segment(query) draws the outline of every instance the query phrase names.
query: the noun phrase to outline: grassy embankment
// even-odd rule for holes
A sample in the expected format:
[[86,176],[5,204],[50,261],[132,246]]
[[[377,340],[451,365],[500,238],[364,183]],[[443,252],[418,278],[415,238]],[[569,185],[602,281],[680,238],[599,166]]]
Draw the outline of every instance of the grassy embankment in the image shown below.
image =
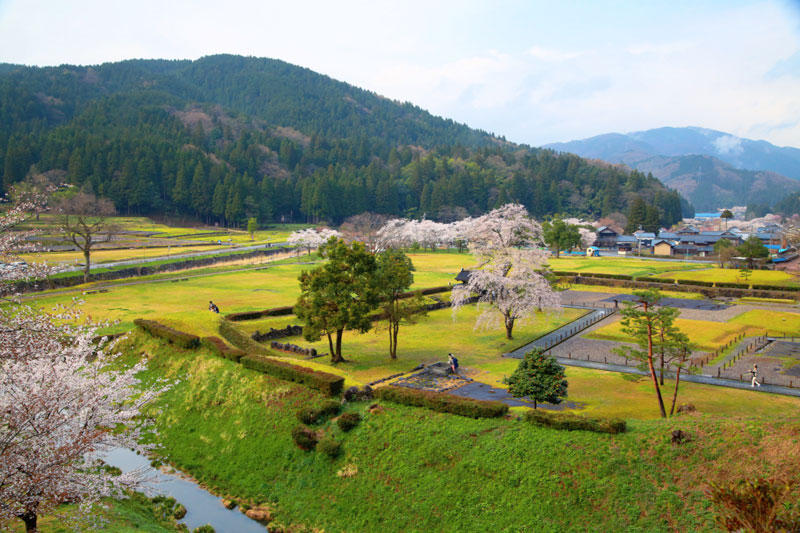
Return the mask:
[[[713,517],[702,491],[707,483],[760,475],[798,475],[800,451],[793,423],[786,422],[785,413],[800,408],[800,400],[755,393],[686,384],[680,400],[694,402],[701,414],[670,420],[629,421],[629,433],[614,436],[539,428],[518,420],[475,420],[386,403],[370,413],[365,402],[345,407],[366,417],[356,429],[345,435],[330,422],[317,428],[343,441],[344,454],[334,461],[320,453],[300,451],[291,441],[290,431],[298,422],[293,414],[298,408],[319,403],[323,398],[309,389],[262,375],[201,351],[183,351],[138,333],[123,347],[131,360],[146,352],[151,361],[145,379],[168,377],[179,381],[160,401],[164,411],[156,418],[163,455],[215,491],[244,502],[273,504],[278,522],[318,527],[329,531],[380,530],[447,530],[456,531],[537,529],[541,531],[712,530]],[[651,417],[657,413],[649,383],[616,374],[568,368],[570,399],[593,405],[592,414],[624,414],[636,404]],[[669,444],[669,432],[677,426],[690,433],[693,440],[679,447]],[[498,361],[497,374],[512,369],[515,361]]]

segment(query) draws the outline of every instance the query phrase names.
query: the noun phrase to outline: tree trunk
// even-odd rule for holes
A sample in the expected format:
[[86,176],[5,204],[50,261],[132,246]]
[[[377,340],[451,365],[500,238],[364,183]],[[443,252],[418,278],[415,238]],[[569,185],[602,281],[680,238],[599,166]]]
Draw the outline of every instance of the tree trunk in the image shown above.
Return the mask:
[[84,282],[88,282],[88,279],[90,271],[90,250],[87,246],[83,251],[85,264],[84,269]]
[[332,338],[330,332],[328,332],[327,335],[328,340],[329,344],[329,348],[331,357],[331,362],[333,363],[337,362]]
[[[653,355],[652,328],[652,323],[648,322],[647,328],[648,332],[648,363],[649,369],[656,393],[658,399],[660,411],[662,418],[666,418],[666,414],[665,407],[662,396],[653,362],[654,354]],[[646,313],[648,309],[646,301],[643,306]]]
[[505,319],[505,324],[507,339],[513,339],[512,333],[515,319],[512,317],[506,316]]
[[333,360],[334,363],[344,362],[344,358],[342,357],[341,350],[342,337],[343,333],[343,329],[336,330],[336,334],[335,358]]
[[671,408],[670,413],[670,417],[673,416],[675,408],[678,391],[680,376],[681,367],[679,365],[676,374],[676,379],[673,396]]
[[28,511],[24,514],[18,517],[24,522],[27,533],[35,533],[39,531],[37,525],[37,514],[32,511]]
[[391,359],[396,359],[397,345],[397,339],[399,327],[399,321],[389,319],[389,341],[390,355]]
[[561,249],[557,248],[555,250],[555,257],[558,258],[559,258],[560,254],[560,250]]
[[665,366],[664,358],[665,360],[664,353],[664,334],[662,329],[660,333],[661,343],[659,352],[660,364],[660,373],[659,377],[660,381],[660,384],[663,388],[664,384],[664,364]]

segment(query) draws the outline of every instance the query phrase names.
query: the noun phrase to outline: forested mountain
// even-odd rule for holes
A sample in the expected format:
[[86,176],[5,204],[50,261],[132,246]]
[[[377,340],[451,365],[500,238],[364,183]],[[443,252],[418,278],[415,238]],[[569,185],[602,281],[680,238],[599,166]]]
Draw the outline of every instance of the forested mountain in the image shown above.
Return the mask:
[[2,190],[34,174],[47,173],[113,200],[120,213],[190,215],[206,221],[237,225],[253,215],[261,221],[337,221],[364,211],[415,217],[444,218],[464,213],[477,214],[509,201],[523,202],[536,217],[557,213],[598,216],[626,210],[637,197],[658,208],[664,225],[681,218],[681,198],[651,176],[571,156],[513,144],[481,131],[434,116],[410,104],[393,101],[278,60],[213,55],[196,61],[135,60],[89,67],[64,66],[43,68],[0,65],[0,165]]
[[675,188],[701,210],[708,210],[751,202],[773,204],[788,192],[800,190],[800,148],[779,147],[766,142],[739,138],[723,132],[701,128],[664,128],[656,129],[625,134],[611,133],[582,140],[546,145],[555,150],[627,165],[638,170],[651,173],[669,187]]

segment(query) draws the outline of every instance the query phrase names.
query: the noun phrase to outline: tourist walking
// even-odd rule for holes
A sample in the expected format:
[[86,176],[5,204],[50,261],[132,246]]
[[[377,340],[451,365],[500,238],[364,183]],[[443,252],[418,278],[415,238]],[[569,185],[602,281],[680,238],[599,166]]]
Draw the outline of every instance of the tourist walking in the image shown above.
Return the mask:
[[459,365],[458,360],[452,353],[448,353],[448,363],[450,366],[451,370],[453,374],[458,374],[458,369]]
[[761,384],[757,381],[758,374],[758,369],[757,364],[753,364],[753,368],[750,372],[752,376],[751,383],[751,387],[759,386],[760,388]]

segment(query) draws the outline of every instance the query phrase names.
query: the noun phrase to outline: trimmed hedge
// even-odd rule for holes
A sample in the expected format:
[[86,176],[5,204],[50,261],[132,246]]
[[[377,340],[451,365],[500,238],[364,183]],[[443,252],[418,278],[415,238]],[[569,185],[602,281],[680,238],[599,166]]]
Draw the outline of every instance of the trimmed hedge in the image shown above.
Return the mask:
[[443,393],[391,386],[387,386],[376,390],[377,396],[383,400],[401,404],[427,408],[435,411],[448,413],[475,418],[489,418],[500,417],[508,413],[508,405],[498,401],[484,401]]
[[341,454],[341,450],[342,446],[341,443],[328,436],[325,436],[317,442],[317,450],[325,454],[332,459],[337,457]]
[[241,331],[234,325],[230,322],[225,320],[219,320],[218,330],[221,336],[231,344],[247,353],[261,355],[268,355],[271,353],[268,349],[257,342]]
[[547,412],[543,410],[536,409],[526,412],[524,416],[526,421],[538,425],[555,429],[569,430],[580,430],[614,434],[623,433],[626,429],[626,424],[624,420],[613,418],[596,418],[584,417],[568,413]]
[[279,307],[262,310],[246,312],[232,313],[225,315],[225,320],[236,321],[243,321],[252,320],[268,316],[282,316],[295,314],[293,306],[282,306],[284,307]]
[[338,414],[341,409],[341,403],[335,400],[328,400],[321,406],[317,408],[309,407],[300,409],[297,413],[297,418],[305,424],[312,425],[324,421],[328,416]]
[[361,414],[354,412],[348,412],[341,415],[336,421],[340,429],[344,432],[348,432],[354,428],[360,423],[361,419]]
[[745,283],[729,282],[715,282],[715,286],[719,288],[731,288],[748,289],[750,284]]
[[238,363],[243,356],[246,355],[245,352],[237,348],[229,347],[222,339],[212,336],[204,337],[201,341],[202,346],[203,345],[220,356]]
[[411,291],[407,293],[410,296],[412,296],[418,292],[424,295],[436,294],[444,292],[449,292],[452,288],[449,286],[439,286],[435,287],[419,290],[421,291]]
[[754,284],[751,288],[761,290],[786,291],[800,291],[800,287],[792,286],[782,286],[772,285],[758,284]]
[[636,281],[643,282],[655,283],[675,285],[675,279],[660,278],[654,277],[641,277],[636,279]]
[[581,277],[590,277],[608,279],[628,280],[632,280],[635,278],[631,275],[618,274],[604,273],[587,273],[585,274],[580,274]]
[[282,379],[302,384],[321,391],[331,396],[335,396],[341,393],[344,383],[344,378],[329,373],[317,371],[308,368],[278,360],[256,355],[246,355],[239,361],[246,367]]
[[200,344],[200,340],[198,336],[180,331],[151,320],[141,319],[134,319],[134,324],[140,327],[155,337],[163,338],[172,343],[187,349],[197,348]]
[[306,451],[310,451],[316,447],[318,440],[315,432],[303,426],[296,426],[292,431],[292,436],[293,440],[297,446]]
[[714,282],[697,280],[685,279],[678,279],[677,282],[680,285],[690,285],[695,286],[712,287],[714,284]]

